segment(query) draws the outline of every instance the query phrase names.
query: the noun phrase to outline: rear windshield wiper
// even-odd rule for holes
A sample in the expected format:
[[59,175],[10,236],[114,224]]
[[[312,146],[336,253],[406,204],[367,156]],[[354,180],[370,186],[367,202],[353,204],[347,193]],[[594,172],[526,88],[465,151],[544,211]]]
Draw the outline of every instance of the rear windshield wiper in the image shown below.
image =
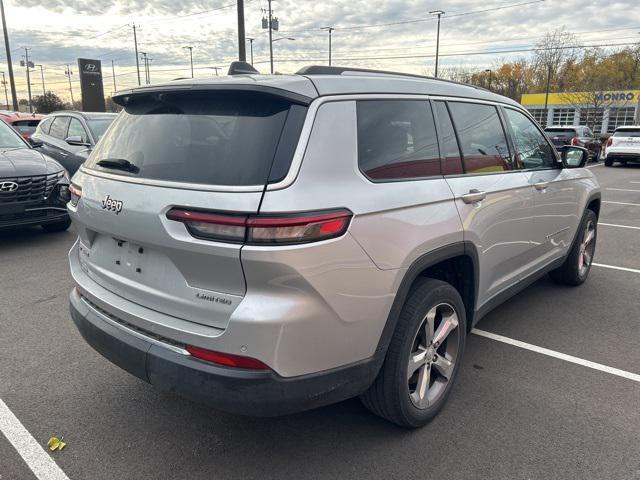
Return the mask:
[[139,168],[126,159],[113,159],[104,159],[97,162],[97,165],[106,168],[110,169],[121,170],[133,173],[139,173]]

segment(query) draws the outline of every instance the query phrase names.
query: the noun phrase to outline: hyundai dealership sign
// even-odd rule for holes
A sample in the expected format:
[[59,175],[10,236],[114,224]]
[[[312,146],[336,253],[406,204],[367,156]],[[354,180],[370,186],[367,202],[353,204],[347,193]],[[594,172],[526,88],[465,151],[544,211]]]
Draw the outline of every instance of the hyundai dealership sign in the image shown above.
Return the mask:
[[82,101],[82,111],[105,112],[105,105],[103,84],[101,62],[100,60],[86,59],[78,58],[78,67],[81,85]]

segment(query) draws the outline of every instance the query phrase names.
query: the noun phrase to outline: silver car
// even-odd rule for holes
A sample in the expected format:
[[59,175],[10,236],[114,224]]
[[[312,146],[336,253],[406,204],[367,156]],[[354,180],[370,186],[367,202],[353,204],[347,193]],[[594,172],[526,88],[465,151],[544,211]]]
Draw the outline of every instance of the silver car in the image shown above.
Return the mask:
[[459,370],[468,331],[493,308],[547,272],[564,284],[579,285],[587,279],[594,253],[601,192],[592,172],[583,168],[588,155],[584,148],[569,146],[557,153],[537,124],[519,104],[507,98],[463,84],[399,74],[332,67],[308,67],[291,76],[232,75],[218,79],[178,81],[120,92],[113,99],[125,108],[72,180],[69,210],[80,236],[68,256],[76,286],[70,294],[71,316],[85,340],[113,363],[159,388],[180,393],[226,411],[257,416],[285,414],[360,396],[369,410],[401,426],[418,427],[430,420],[444,405]]

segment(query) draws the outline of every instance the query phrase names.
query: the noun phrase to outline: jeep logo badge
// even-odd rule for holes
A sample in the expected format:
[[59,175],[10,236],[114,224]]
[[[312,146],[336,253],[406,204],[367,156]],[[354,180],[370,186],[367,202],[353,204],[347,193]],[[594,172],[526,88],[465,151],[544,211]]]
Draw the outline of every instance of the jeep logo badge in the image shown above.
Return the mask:
[[102,209],[110,211],[115,212],[116,215],[122,211],[123,203],[122,201],[114,200],[108,194],[102,201]]

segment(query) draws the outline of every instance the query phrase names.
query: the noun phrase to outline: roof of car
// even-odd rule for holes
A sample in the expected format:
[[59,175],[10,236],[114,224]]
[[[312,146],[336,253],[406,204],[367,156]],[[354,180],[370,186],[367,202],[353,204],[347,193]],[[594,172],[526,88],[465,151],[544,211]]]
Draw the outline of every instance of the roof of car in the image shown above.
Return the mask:
[[574,130],[578,128],[587,128],[583,126],[567,125],[566,126],[560,125],[552,125],[554,126],[549,126],[545,127],[545,130],[556,129],[574,129]]
[[56,111],[49,114],[50,116],[63,115],[74,115],[82,117],[86,120],[94,120],[104,118],[112,118],[116,116],[116,113],[108,112],[93,112],[71,111],[72,110],[67,111],[63,110],[64,111]]
[[185,79],[138,87],[128,90],[117,92],[113,97],[117,103],[126,102],[126,98],[136,94],[167,91],[211,89],[248,89],[275,90],[308,102],[320,96],[358,94],[409,94],[446,96],[485,100],[519,106],[518,102],[478,87],[451,81],[394,72],[377,71],[343,67],[323,67],[313,66],[307,67],[292,75],[274,75],[244,74],[204,79]]
[[635,130],[640,129],[640,125],[629,125],[625,126],[622,126],[616,127],[615,131],[622,130]]
[[45,115],[34,113],[8,111],[4,110],[0,111],[0,115],[4,120],[8,122],[12,122],[20,120],[39,120],[45,117],[43,116]]

